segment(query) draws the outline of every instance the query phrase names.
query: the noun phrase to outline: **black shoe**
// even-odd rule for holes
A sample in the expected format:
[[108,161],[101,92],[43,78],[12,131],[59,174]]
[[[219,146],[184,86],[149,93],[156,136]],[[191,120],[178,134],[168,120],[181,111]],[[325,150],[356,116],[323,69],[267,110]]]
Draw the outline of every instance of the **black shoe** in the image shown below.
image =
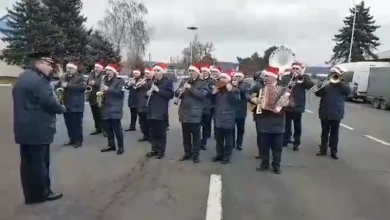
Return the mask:
[[57,200],[63,197],[63,194],[59,192],[52,192],[52,191],[46,196],[46,200],[48,201],[52,201]]
[[77,142],[72,146],[75,148],[77,148],[82,147],[82,143],[81,142]]
[[100,152],[105,152],[116,151],[116,148],[114,147],[109,146],[100,150],[102,151]]
[[102,133],[102,131],[100,130],[97,130],[93,131],[89,134],[92,135],[97,135]]
[[192,159],[193,163],[197,164],[198,163],[200,162],[199,157],[193,157]]
[[238,145],[237,145],[236,149],[240,151],[242,151],[242,146]]
[[104,137],[107,137],[107,133],[103,131],[102,133]]
[[316,156],[325,156],[328,154],[325,152],[320,150],[320,151],[316,153]]
[[165,157],[165,154],[163,153],[158,153],[157,157],[155,158],[160,159],[161,159]]
[[200,148],[202,150],[206,150],[206,146],[202,144]]
[[221,160],[221,164],[226,164],[230,163],[230,158],[228,157],[226,157]]
[[212,158],[212,162],[218,162],[222,160],[222,157],[220,156],[216,156]]
[[256,170],[259,171],[264,171],[270,169],[268,168],[270,167],[261,165],[257,167]]
[[257,156],[254,157],[257,159],[261,159],[261,157],[259,153]]
[[134,127],[130,127],[127,129],[124,130],[126,131],[136,131],[136,128]]
[[146,157],[150,158],[153,157],[157,156],[157,152],[153,151],[149,152],[146,154]]
[[118,154],[116,155],[122,155],[124,153],[124,149],[120,148],[122,149],[118,149],[116,153]]
[[65,146],[72,146],[76,143],[74,141],[70,140],[66,142],[62,145]]
[[170,129],[169,125],[166,129],[166,131],[169,131]]
[[191,160],[192,158],[192,156],[190,155],[184,155],[183,157],[178,160],[183,161]]
[[294,150],[292,151],[298,151],[299,149],[299,145],[298,144],[294,144],[292,149]]
[[338,154],[332,153],[331,156],[332,159],[337,160],[339,159],[337,155]]
[[143,142],[150,141],[150,138],[148,137],[143,137],[138,140],[139,142]]
[[273,168],[273,172],[276,174],[281,174],[281,172],[280,168]]

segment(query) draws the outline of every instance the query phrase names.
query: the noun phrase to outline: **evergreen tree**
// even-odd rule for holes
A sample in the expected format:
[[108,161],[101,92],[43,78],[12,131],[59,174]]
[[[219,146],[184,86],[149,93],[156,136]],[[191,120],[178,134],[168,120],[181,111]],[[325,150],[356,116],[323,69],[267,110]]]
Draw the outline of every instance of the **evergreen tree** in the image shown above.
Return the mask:
[[89,40],[88,38],[89,43],[87,49],[87,53],[84,62],[88,70],[92,69],[95,63],[95,62],[100,61],[106,64],[106,65],[110,63],[120,63],[121,61],[121,57],[119,52],[115,50],[114,45],[107,40],[100,32],[95,30],[89,37]]
[[66,1],[56,0],[40,0],[46,7],[48,15],[47,19],[51,21],[58,29],[58,34],[55,40],[62,43],[65,52],[60,55],[62,62],[66,63],[72,60],[76,60],[82,63],[85,58],[87,54],[87,48],[89,37],[92,31],[85,28],[84,23],[86,21],[86,17],[80,14],[83,6],[83,5],[81,0],[70,0]]
[[372,52],[380,45],[378,37],[374,35],[374,32],[381,26],[375,25],[375,21],[373,17],[370,13],[370,7],[366,7],[364,1],[363,1],[350,10],[351,15],[347,16],[343,21],[345,25],[342,29],[340,29],[338,34],[334,35],[334,39],[333,40],[337,43],[333,49],[334,54],[328,63],[348,62],[348,60],[350,49],[352,32],[354,21],[354,14],[356,9],[356,17],[351,56],[351,62],[363,61],[370,58],[377,59],[377,56]]
[[50,39],[56,35],[55,29],[48,19],[46,17],[47,15],[45,10],[40,3],[40,0],[20,0],[22,1],[16,2],[12,10],[7,10],[10,18],[8,22],[9,29],[1,30],[6,36],[1,39],[9,44],[2,51],[1,59],[11,65],[26,66],[30,61],[27,56],[33,51],[50,50],[54,50],[56,43]]

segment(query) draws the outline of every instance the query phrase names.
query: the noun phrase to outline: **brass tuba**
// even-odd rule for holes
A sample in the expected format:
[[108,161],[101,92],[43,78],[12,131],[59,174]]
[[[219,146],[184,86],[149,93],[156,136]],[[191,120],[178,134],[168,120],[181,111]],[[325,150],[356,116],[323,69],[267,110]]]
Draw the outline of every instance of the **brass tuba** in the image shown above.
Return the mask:
[[269,58],[269,66],[279,68],[280,73],[282,73],[287,69],[291,68],[291,65],[294,63],[295,59],[295,55],[292,51],[292,50],[286,47],[282,46],[281,46],[272,52]]

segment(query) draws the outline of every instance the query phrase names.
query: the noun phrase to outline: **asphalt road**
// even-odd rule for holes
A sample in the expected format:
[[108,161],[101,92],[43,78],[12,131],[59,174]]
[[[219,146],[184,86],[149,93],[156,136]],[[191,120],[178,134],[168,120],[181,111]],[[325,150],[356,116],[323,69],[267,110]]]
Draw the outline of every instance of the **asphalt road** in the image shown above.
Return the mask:
[[[390,214],[388,206],[390,202],[390,147],[364,136],[368,134],[374,137],[387,139],[385,135],[389,129],[386,116],[388,112],[348,104],[346,119],[342,122],[354,129],[343,127],[340,132],[340,160],[334,161],[326,157],[320,158],[314,156],[318,149],[320,129],[317,113],[318,100],[313,97],[308,100],[307,109],[304,119],[303,143],[299,152],[293,152],[290,148],[284,149],[283,158],[282,175],[275,175],[269,172],[261,173],[255,171],[258,162],[254,157],[257,152],[255,144],[255,130],[250,116],[247,120],[245,146],[242,152],[234,152],[232,164],[224,165],[209,162],[214,154],[214,141],[210,142],[208,150],[201,153],[202,162],[195,165],[191,162],[178,162],[178,158],[182,156],[181,131],[177,118],[177,108],[172,105],[170,115],[171,126],[166,157],[162,160],[148,160],[143,157],[150,146],[136,141],[140,136],[139,131],[125,133],[126,151],[124,155],[118,156],[114,153],[103,154],[98,151],[107,144],[104,138],[86,135],[92,128],[92,120],[88,107],[84,117],[85,142],[83,148],[77,149],[59,146],[67,137],[61,116],[58,121],[58,131],[55,142],[52,146],[52,170],[53,188],[61,190],[65,195],[62,200],[33,206],[23,205],[19,179],[19,159],[17,146],[13,143],[12,130],[12,118],[9,88],[0,88],[1,143],[0,150],[0,220],[54,220],[170,220],[174,219],[189,220],[218,220],[221,212],[224,220],[378,220],[387,219]],[[130,121],[127,113],[123,121],[124,128]]]

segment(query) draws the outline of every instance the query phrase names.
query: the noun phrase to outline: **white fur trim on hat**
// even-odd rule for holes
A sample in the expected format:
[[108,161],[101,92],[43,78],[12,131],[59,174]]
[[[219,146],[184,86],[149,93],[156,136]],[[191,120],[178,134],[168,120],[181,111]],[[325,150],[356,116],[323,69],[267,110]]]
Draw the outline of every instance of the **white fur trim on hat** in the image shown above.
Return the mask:
[[302,66],[300,65],[292,65],[291,69],[295,68],[301,70],[302,70]]
[[78,68],[75,64],[71,63],[69,63],[65,66],[68,68],[72,68],[77,70]]
[[215,71],[219,73],[221,73],[221,71],[217,68],[213,67],[212,69],[211,67],[211,71]]
[[141,71],[139,70],[133,70],[133,73],[136,73],[141,74]]
[[106,66],[105,70],[109,70],[115,72],[113,73],[118,73],[116,69],[110,66]]
[[153,67],[153,70],[158,70],[164,73],[167,71],[161,67],[162,66],[157,65]]
[[276,74],[272,72],[266,71],[265,70],[264,75],[272,77],[277,79],[279,76],[279,74]]
[[210,72],[210,69],[206,67],[201,67],[201,71],[205,71]]
[[149,68],[147,68],[143,71],[146,73],[151,73],[152,71],[151,72]]
[[230,82],[232,80],[231,76],[229,74],[225,73],[221,73],[220,76],[220,77],[224,77],[228,79]]
[[334,72],[340,74],[342,74],[346,72],[347,70],[339,66],[335,66],[337,67],[332,67],[329,72]]
[[105,69],[103,68],[105,67],[99,64],[95,64],[95,68]]
[[244,77],[246,76],[241,72],[235,72],[234,75],[235,78],[237,76]]
[[190,65],[188,69],[188,70],[192,70],[198,73],[200,73],[200,69],[195,66],[191,65]]

